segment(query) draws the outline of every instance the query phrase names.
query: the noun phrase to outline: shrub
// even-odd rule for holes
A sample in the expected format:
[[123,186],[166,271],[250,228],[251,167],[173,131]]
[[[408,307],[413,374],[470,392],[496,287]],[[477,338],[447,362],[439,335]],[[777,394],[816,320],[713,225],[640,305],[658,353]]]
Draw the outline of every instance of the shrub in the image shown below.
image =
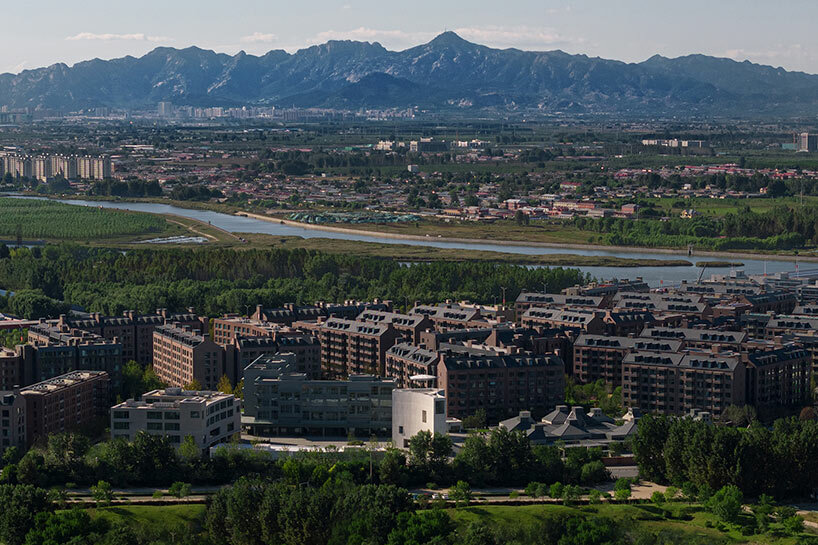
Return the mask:
[[665,501],[665,496],[661,491],[655,490],[651,496],[651,500],[654,504],[658,505],[662,505]]
[[559,482],[554,482],[550,487],[549,492],[549,496],[555,499],[559,499],[562,498],[564,489],[563,485]]
[[599,490],[595,489],[591,489],[588,494],[589,504],[597,504],[601,503],[602,494]]

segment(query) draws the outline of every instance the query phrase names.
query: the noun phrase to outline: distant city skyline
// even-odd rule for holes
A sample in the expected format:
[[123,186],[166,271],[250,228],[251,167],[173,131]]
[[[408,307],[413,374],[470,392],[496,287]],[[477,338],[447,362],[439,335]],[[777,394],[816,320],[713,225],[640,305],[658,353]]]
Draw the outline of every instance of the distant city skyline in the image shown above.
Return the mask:
[[70,64],[95,58],[109,59],[129,55],[140,56],[161,45],[182,48],[192,45],[230,54],[243,50],[254,55],[277,49],[292,51],[334,39],[380,42],[387,49],[400,50],[424,43],[445,30],[453,30],[467,40],[493,47],[562,51],[638,63],[655,54],[672,57],[697,53],[743,60],[818,74],[818,39],[811,28],[818,17],[818,3],[807,0],[792,0],[782,4],[753,0],[688,1],[684,3],[635,0],[613,2],[602,0],[553,1],[549,0],[517,0],[505,4],[483,0],[438,2],[423,0],[398,5],[370,0],[316,0],[301,4],[252,0],[236,0],[228,4],[214,0],[143,0],[138,3],[86,0],[81,4],[51,0],[35,0],[3,6],[4,31],[0,36],[0,71],[13,73],[61,62]]

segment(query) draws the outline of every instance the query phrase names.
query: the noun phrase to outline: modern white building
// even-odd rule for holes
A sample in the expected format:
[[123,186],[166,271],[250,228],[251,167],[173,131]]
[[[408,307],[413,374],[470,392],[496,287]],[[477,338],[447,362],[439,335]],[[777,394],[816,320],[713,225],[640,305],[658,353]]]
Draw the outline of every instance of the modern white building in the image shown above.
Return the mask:
[[435,388],[420,388],[416,389],[395,389],[392,393],[392,437],[394,445],[399,448],[408,448],[409,440],[420,431],[427,431],[444,434],[448,432],[446,416],[446,399],[443,391]]
[[179,445],[185,437],[192,436],[197,445],[203,450],[218,444],[227,442],[240,431],[240,401],[232,395],[216,391],[190,391],[176,387],[151,391],[143,395],[141,402],[130,399],[111,408],[111,438],[124,438],[132,441],[139,432],[144,431],[152,435],[162,435],[168,437],[172,444]]

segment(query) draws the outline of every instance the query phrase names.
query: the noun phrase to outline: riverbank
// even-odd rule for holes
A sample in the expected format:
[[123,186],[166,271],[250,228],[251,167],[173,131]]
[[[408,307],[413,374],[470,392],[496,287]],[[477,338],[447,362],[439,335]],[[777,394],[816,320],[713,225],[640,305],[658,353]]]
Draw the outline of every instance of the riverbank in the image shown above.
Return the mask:
[[689,267],[693,264],[687,260],[677,259],[662,260],[649,258],[639,259],[610,256],[591,256],[571,254],[524,254],[436,247],[413,245],[378,243],[338,239],[310,238],[268,235],[251,233],[240,233],[241,238],[245,240],[245,247],[250,248],[260,247],[290,249],[302,249],[332,253],[340,253],[361,256],[387,258],[405,262],[466,261],[496,262],[518,265],[558,267],[604,267],[623,268],[646,267]]
[[[222,203],[191,201],[180,201],[158,197],[144,198],[87,197],[79,195],[58,196],[33,194],[29,192],[24,195],[57,200],[74,201],[85,200],[110,203],[147,203],[182,208],[190,210],[215,212],[256,219],[288,226],[334,233],[412,241],[433,241],[457,244],[487,244],[518,247],[535,247],[547,249],[557,249],[619,253],[661,254],[688,257],[710,257],[731,260],[753,259],[758,260],[818,262],[818,254],[778,253],[754,251],[739,252],[735,251],[725,252],[697,250],[691,255],[683,248],[656,248],[629,246],[618,246],[581,242],[590,234],[578,230],[569,236],[558,226],[538,233],[531,231],[529,226],[504,226],[500,234],[513,234],[516,238],[495,238],[498,224],[478,225],[468,225],[456,231],[475,231],[488,235],[484,238],[477,237],[447,236],[428,233],[420,235],[396,233],[392,230],[408,227],[397,224],[384,225],[372,224],[358,224],[348,227],[308,224],[255,212],[250,212],[233,205]],[[550,232],[560,232],[559,238],[576,239],[576,242],[563,242],[531,240],[532,235],[546,236]],[[448,230],[455,229],[450,224],[426,227]]]
[[[679,249],[600,245],[596,244],[560,243],[552,243],[529,241],[462,238],[458,237],[424,236],[402,234],[350,227],[340,227],[325,225],[308,224],[271,216],[247,212],[237,212],[236,215],[303,228],[338,233],[345,233],[366,236],[376,235],[380,237],[401,240],[430,241],[446,242],[468,244],[484,244],[488,242],[499,245],[512,246],[540,247],[544,248],[574,250],[597,250],[615,252],[653,253],[691,257],[713,257],[733,259],[766,259],[782,261],[792,261],[796,255],[757,253],[732,252],[698,251],[689,256],[687,250]],[[799,261],[818,262],[818,256],[798,256]]]

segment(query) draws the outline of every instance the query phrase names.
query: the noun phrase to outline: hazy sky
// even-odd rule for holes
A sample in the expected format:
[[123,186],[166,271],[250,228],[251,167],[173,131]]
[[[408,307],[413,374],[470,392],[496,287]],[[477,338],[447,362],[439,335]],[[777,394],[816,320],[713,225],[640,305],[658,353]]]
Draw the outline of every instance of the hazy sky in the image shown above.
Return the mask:
[[241,50],[258,55],[274,48],[291,51],[331,39],[377,41],[390,49],[404,49],[427,41],[444,30],[454,30],[466,39],[494,47],[539,50],[557,49],[632,62],[643,60],[656,53],[672,57],[696,52],[818,73],[818,33],[814,32],[818,14],[818,3],[814,0],[587,0],[571,1],[545,0],[374,0],[106,0],[28,0],[24,2],[4,2],[0,16],[0,72],[17,72],[58,62],[71,64],[82,60],[144,54],[160,44],[181,48],[193,45],[231,54]]

